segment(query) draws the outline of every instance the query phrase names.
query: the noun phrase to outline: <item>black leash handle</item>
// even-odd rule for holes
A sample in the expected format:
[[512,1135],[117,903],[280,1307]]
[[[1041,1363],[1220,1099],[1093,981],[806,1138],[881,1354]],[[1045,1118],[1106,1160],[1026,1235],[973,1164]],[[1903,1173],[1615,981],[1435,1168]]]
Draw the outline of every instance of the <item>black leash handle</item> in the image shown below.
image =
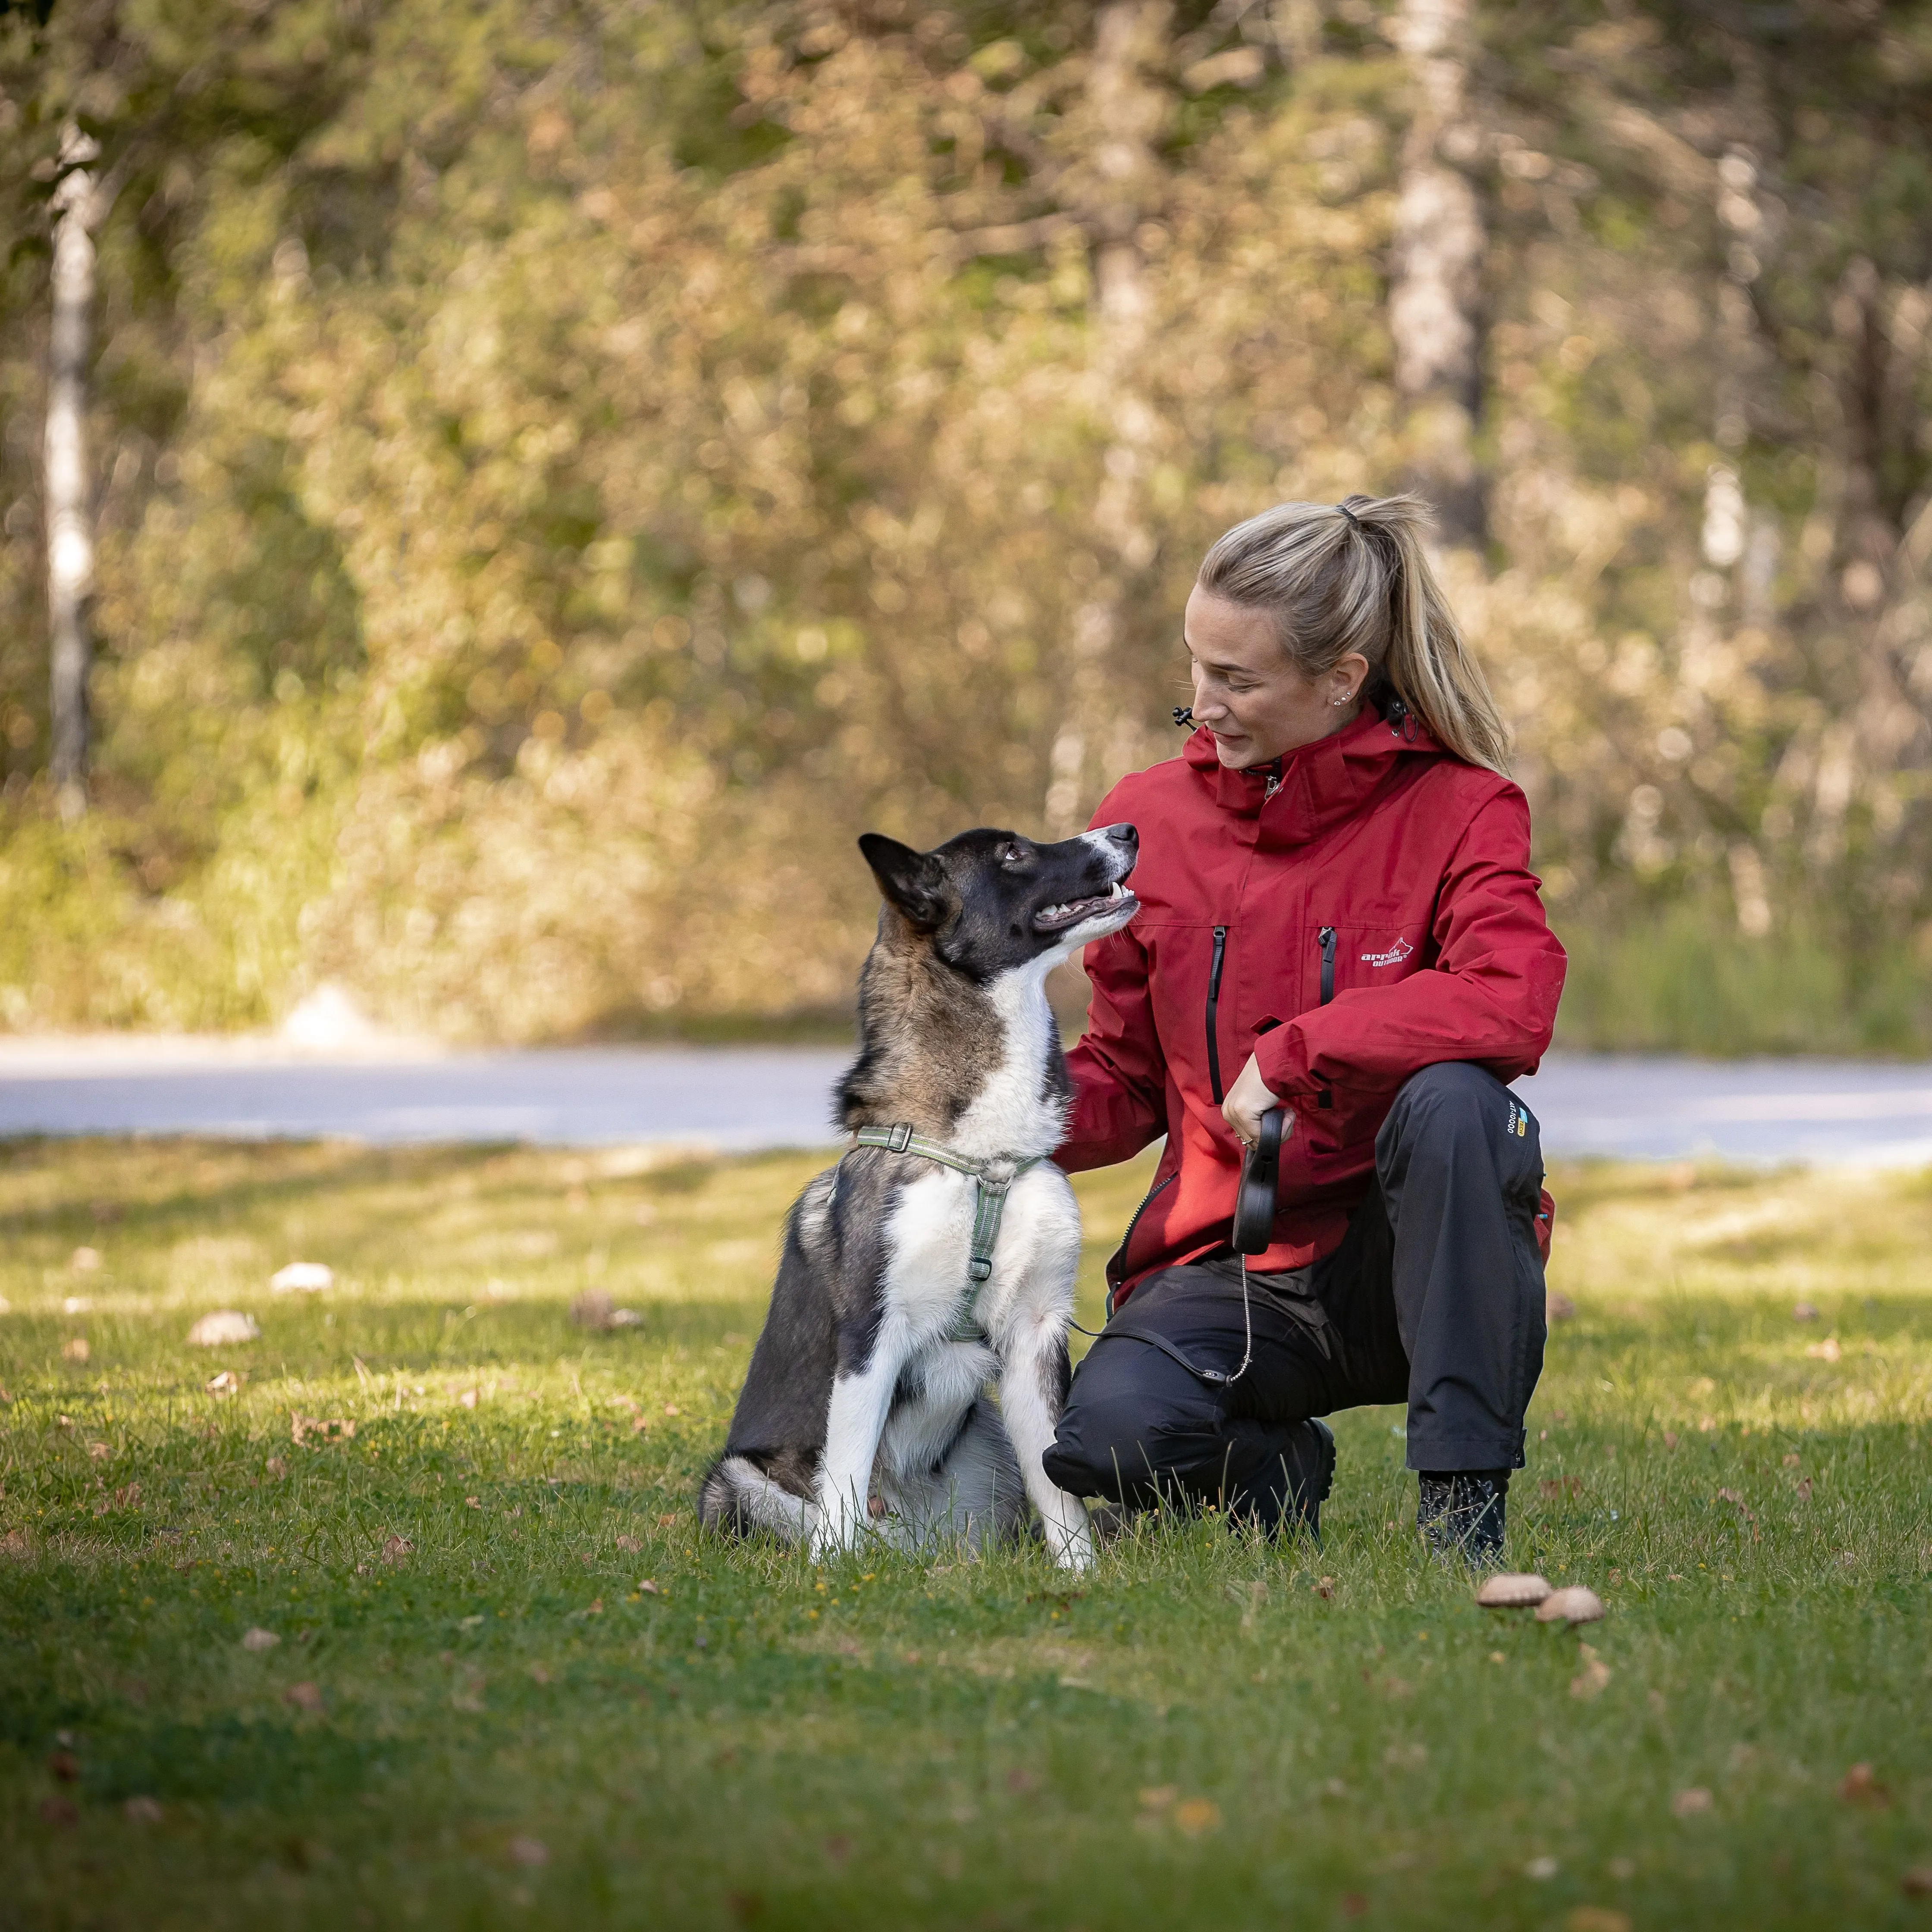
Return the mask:
[[1263,1253],[1272,1244],[1280,1174],[1280,1158],[1284,1128],[1284,1111],[1277,1106],[1262,1114],[1258,1140],[1244,1156],[1230,1244],[1234,1252],[1244,1256]]

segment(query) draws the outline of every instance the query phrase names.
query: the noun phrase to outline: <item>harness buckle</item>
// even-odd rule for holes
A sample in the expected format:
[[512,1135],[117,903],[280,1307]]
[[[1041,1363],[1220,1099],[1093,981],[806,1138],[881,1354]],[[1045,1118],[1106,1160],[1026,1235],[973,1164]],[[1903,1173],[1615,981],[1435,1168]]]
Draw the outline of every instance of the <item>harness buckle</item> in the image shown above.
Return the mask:
[[890,1130],[890,1138],[887,1143],[890,1150],[896,1154],[904,1154],[908,1150],[914,1132],[910,1123],[900,1123],[894,1125]]
[[976,1282],[982,1282],[989,1279],[992,1270],[992,1258],[975,1256],[970,1262],[969,1269],[970,1277]]

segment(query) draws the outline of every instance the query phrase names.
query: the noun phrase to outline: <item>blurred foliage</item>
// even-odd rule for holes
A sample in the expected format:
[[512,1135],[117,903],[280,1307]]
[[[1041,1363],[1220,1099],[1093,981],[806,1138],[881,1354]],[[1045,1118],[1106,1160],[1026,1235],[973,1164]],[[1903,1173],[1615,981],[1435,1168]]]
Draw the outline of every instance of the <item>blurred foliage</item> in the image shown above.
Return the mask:
[[[318,981],[340,980],[390,1022],[478,1037],[549,1038],[839,1007],[872,922],[872,890],[850,842],[868,826],[931,839],[976,821],[1037,828],[1174,746],[1164,718],[1184,687],[1178,611],[1206,543],[1266,502],[1400,482],[1422,435],[1390,384],[1386,255],[1412,82],[1396,16],[1364,0],[1138,5],[1128,66],[1100,58],[1096,10],[1060,4],[620,4],[620,0],[62,0],[0,12],[0,1024],[234,1025],[271,1021]],[[1555,920],[1578,958],[1568,1036],[1606,1045],[1922,1047],[1932,1042],[1928,466],[1932,464],[1932,7],[1821,0],[1780,8],[1479,4],[1469,80],[1486,132],[1468,158],[1488,220],[1485,554],[1449,556],[1454,592],[1515,722]],[[65,827],[48,799],[39,460],[53,157],[70,118],[95,136],[119,188],[99,238],[98,754],[91,814]]]

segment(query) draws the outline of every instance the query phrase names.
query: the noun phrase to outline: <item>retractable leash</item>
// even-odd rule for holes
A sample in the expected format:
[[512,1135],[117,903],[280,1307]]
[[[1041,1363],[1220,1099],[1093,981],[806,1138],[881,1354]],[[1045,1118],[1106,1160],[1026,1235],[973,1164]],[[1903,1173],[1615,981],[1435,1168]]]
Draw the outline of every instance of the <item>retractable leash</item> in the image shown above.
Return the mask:
[[1271,1244],[1278,1192],[1280,1150],[1285,1124],[1283,1110],[1277,1106],[1262,1114],[1257,1140],[1244,1156],[1230,1244],[1240,1262],[1244,1327],[1244,1352],[1240,1366],[1230,1374],[1196,1369],[1202,1378],[1226,1386],[1246,1374],[1252,1360],[1252,1323],[1247,1263],[1249,1256],[1263,1253]]
[[1249,1256],[1264,1252],[1271,1241],[1279,1181],[1280,1155],[1285,1125],[1283,1111],[1278,1106],[1261,1115],[1259,1136],[1245,1154],[1229,1245],[1240,1263],[1244,1334],[1244,1354],[1238,1366],[1231,1372],[1207,1368],[1194,1361],[1166,1337],[1131,1324],[1131,1319],[1110,1321],[1100,1335],[1134,1340],[1157,1348],[1203,1382],[1226,1388],[1240,1380],[1251,1366],[1252,1349],[1252,1312],[1247,1262]]

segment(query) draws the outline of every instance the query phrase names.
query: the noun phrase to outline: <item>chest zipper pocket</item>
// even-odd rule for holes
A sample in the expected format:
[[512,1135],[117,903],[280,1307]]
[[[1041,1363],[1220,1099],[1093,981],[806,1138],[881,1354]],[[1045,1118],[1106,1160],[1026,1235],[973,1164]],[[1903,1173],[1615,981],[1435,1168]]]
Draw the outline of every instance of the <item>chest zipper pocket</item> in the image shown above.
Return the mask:
[[[1320,975],[1319,1004],[1324,1006],[1334,998],[1335,968],[1338,936],[1336,928],[1325,925],[1318,929],[1317,938],[1322,955]],[[1332,1109],[1334,1103],[1331,1091],[1325,1088],[1318,1090],[1316,1106],[1322,1109]]]
[[1219,1105],[1224,1099],[1218,1048],[1218,999],[1224,968],[1228,927],[1217,925],[1212,928],[1213,948],[1207,995],[1205,1016],[1206,1040],[1211,1092],[1214,1102]]

